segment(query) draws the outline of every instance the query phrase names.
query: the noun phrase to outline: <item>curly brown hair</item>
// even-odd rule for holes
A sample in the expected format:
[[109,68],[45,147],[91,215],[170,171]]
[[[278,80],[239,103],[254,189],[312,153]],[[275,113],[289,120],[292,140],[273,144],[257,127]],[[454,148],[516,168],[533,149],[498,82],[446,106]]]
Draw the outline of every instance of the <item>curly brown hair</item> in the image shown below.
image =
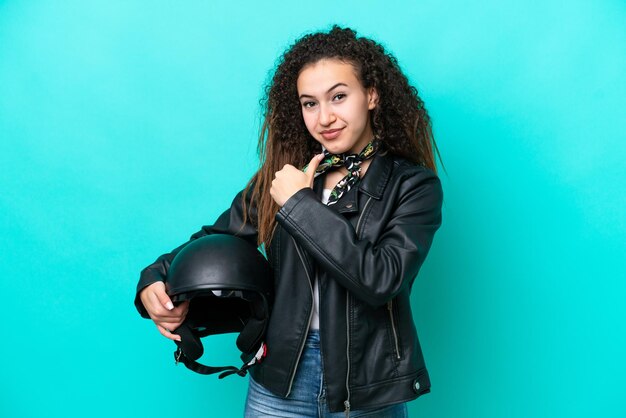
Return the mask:
[[[374,135],[381,140],[386,151],[436,171],[434,151],[439,155],[432,133],[430,118],[416,88],[410,85],[407,78],[402,72],[395,57],[373,40],[357,36],[354,30],[335,25],[327,32],[318,32],[305,35],[292,44],[278,60],[273,76],[265,89],[265,96],[261,103],[265,111],[257,148],[260,160],[260,167],[247,184],[243,194],[250,198],[250,206],[243,200],[244,224],[249,217],[258,230],[258,243],[268,249],[276,226],[275,216],[280,208],[274,201],[269,192],[274,175],[287,163],[301,168],[316,154],[321,152],[321,146],[308,132],[303,120],[297,89],[297,80],[304,67],[324,59],[335,59],[352,65],[358,79],[365,89],[373,87],[377,90],[379,99],[376,107],[370,111],[370,119]],[[248,211],[255,206],[257,216],[250,216]]]

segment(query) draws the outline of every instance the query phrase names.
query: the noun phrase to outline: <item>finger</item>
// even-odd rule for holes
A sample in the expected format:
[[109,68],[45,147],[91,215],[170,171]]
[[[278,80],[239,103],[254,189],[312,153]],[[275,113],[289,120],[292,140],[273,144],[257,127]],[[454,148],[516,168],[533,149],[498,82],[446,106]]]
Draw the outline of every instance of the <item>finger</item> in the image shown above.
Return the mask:
[[175,334],[173,334],[167,329],[157,324],[157,328],[161,334],[165,337],[174,341],[178,341],[180,342],[182,340],[180,336]]
[[167,321],[171,322],[176,321],[176,322],[181,321],[184,319],[189,309],[189,303],[187,303],[178,305],[170,311],[161,308],[160,315],[158,315],[162,321]]
[[155,287],[154,292],[162,306],[163,306],[170,311],[174,309],[174,306],[171,300],[167,294],[165,290],[165,284],[162,285],[164,286],[159,286]]
[[167,311],[162,315],[159,318],[156,322],[162,325],[166,328],[171,330],[175,329],[183,323],[186,317],[189,309],[189,301],[186,301],[175,307],[172,311]]
[[182,324],[184,320],[182,319],[178,319],[180,320],[174,320],[160,321],[156,322],[156,324],[162,327],[166,330],[172,333],[176,332],[176,331]]
[[188,311],[189,307],[189,301],[184,301],[186,302],[182,303],[174,308],[173,310],[168,312],[168,313],[172,315],[167,317],[177,318],[181,318],[184,319]]
[[149,311],[150,316],[153,321],[157,323],[165,323],[163,322],[174,323],[181,322],[185,319],[187,312],[187,308],[180,308],[180,310],[177,306],[174,310],[170,311],[167,310],[159,304],[157,304],[158,309],[153,311]]
[[306,173],[309,179],[311,185],[313,184],[313,180],[315,176],[315,173],[320,163],[324,156],[324,155],[325,154],[322,153],[315,155],[311,160],[307,166],[305,173]]
[[161,302],[156,292],[151,292],[148,295],[149,303],[149,307],[147,306],[148,311],[150,315],[153,319],[158,318],[160,319],[166,317],[172,317],[171,311],[166,308]]

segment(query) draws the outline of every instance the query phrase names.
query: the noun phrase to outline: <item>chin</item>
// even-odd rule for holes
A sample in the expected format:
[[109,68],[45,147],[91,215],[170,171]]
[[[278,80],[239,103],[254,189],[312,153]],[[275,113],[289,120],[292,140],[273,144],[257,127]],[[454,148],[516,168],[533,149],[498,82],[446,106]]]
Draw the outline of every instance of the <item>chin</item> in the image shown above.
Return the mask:
[[335,154],[341,154],[347,152],[350,148],[350,146],[344,146],[346,145],[331,143],[333,144],[324,145],[324,146],[330,153]]

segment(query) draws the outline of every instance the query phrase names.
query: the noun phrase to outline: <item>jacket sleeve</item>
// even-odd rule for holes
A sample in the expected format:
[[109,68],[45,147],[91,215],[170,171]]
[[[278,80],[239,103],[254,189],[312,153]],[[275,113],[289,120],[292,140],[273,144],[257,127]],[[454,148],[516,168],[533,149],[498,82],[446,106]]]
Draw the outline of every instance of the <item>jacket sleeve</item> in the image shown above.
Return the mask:
[[[150,318],[143,304],[140,299],[139,294],[145,287],[157,281],[165,281],[169,267],[176,254],[192,241],[201,237],[212,234],[226,234],[235,235],[244,239],[257,249],[257,239],[258,233],[257,229],[250,221],[250,217],[248,217],[245,224],[243,222],[243,208],[242,204],[243,190],[235,197],[230,207],[219,216],[215,224],[202,226],[200,230],[192,235],[188,241],[169,252],[158,257],[155,262],[144,268],[141,272],[135,295],[135,306],[142,317]],[[256,218],[256,211],[253,207],[249,212],[251,217]],[[251,191],[247,197],[249,202]]]
[[425,170],[409,177],[401,183],[391,215],[376,242],[358,238],[354,227],[346,218],[321,202],[311,188],[301,189],[288,199],[276,215],[276,219],[319,264],[329,274],[356,297],[373,306],[382,305],[412,284],[430,248],[434,235],[441,223],[442,191],[440,181],[432,171]]

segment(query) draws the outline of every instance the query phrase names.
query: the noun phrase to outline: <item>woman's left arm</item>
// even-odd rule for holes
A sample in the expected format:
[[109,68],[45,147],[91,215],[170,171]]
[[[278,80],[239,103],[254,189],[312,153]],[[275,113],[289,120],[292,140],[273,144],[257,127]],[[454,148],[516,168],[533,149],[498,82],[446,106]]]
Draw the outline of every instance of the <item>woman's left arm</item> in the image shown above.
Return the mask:
[[404,180],[400,186],[393,212],[376,242],[360,239],[351,223],[342,215],[322,203],[311,188],[303,188],[288,199],[276,215],[276,219],[313,258],[336,280],[358,298],[373,306],[383,305],[413,282],[430,248],[434,235],[441,223],[442,188],[439,178],[430,170],[422,170]]

